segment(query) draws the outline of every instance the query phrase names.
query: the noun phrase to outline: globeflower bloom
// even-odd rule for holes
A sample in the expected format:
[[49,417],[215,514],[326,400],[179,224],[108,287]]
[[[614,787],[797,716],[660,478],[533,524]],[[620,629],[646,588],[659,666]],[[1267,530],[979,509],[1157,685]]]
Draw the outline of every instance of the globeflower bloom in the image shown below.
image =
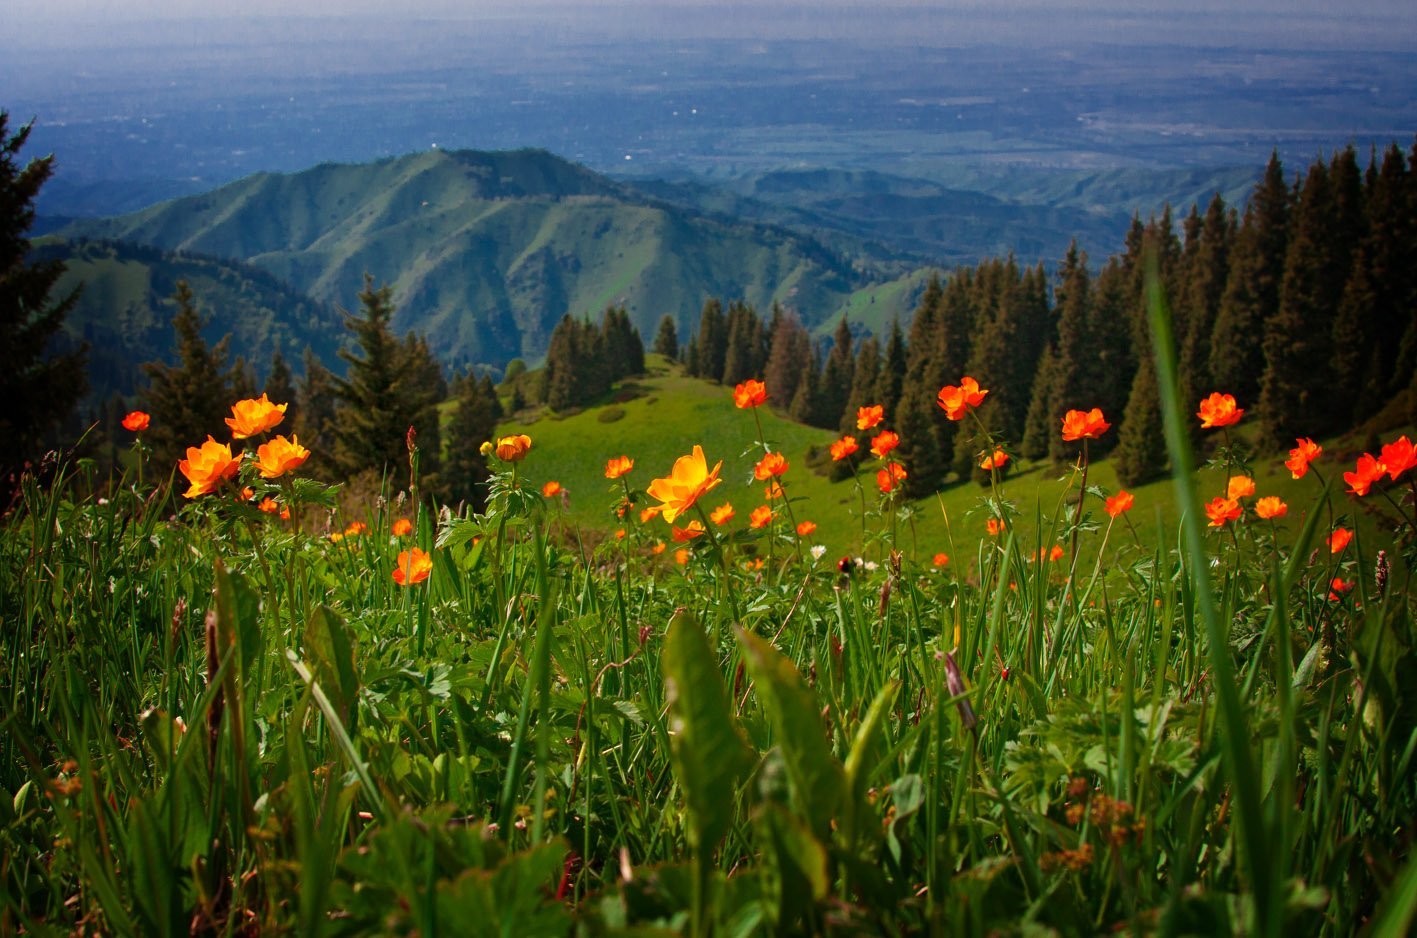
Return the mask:
[[1217,497],[1205,506],[1205,511],[1209,520],[1209,527],[1223,527],[1228,523],[1236,520],[1241,516],[1242,510],[1237,500],[1223,497]]
[[848,435],[841,438],[830,445],[830,451],[833,461],[840,461],[850,456],[858,451],[859,447],[856,438]]
[[953,421],[962,420],[967,413],[978,406],[990,391],[980,388],[976,380],[968,376],[962,378],[959,386],[950,385],[942,388],[938,394],[937,403],[946,413],[947,418]]
[[759,482],[782,476],[789,468],[788,460],[780,453],[773,453],[769,452],[757,463],[754,469],[754,476]]
[[1417,465],[1417,449],[1407,436],[1404,435],[1397,440],[1382,447],[1379,460],[1386,469],[1390,479],[1394,482],[1403,474]]
[[605,469],[605,478],[612,480],[618,479],[629,473],[634,468],[634,461],[627,456],[614,457],[608,460]]
[[754,509],[750,515],[749,526],[753,529],[760,529],[767,526],[773,519],[773,513],[769,505],[762,505]]
[[992,537],[997,536],[1006,529],[1005,523],[999,519],[991,517],[987,519],[986,524],[987,533]]
[[1340,602],[1345,594],[1352,590],[1357,580],[1344,581],[1342,578],[1336,577],[1331,581],[1331,590],[1328,597],[1331,602]]
[[733,394],[735,405],[741,409],[749,409],[758,407],[765,403],[767,399],[766,385],[761,381],[754,379],[750,379],[735,386]]
[[278,514],[280,510],[278,503],[267,495],[257,506],[258,510],[264,513],[271,514]]
[[432,570],[432,564],[431,555],[419,548],[415,547],[408,550],[402,551],[398,554],[395,568],[391,576],[397,584],[405,587],[422,582],[428,578]]
[[731,503],[726,503],[712,510],[710,514],[710,520],[716,525],[721,526],[727,523],[733,519],[735,515],[735,511]]
[[1009,455],[1001,449],[996,449],[993,453],[985,457],[980,464],[980,468],[987,471],[991,471],[997,469],[1001,469],[1010,459]]
[[648,494],[662,503],[661,511],[665,520],[671,523],[680,515],[692,508],[699,498],[715,487],[722,481],[718,476],[722,463],[721,459],[710,472],[701,446],[695,444],[692,454],[680,457],[676,460],[669,476],[653,480],[647,488]]
[[141,411],[134,411],[129,413],[123,418],[122,423],[123,428],[131,432],[140,432],[148,429],[150,422],[150,415]]
[[518,462],[524,459],[532,444],[530,437],[524,434],[502,437],[495,444],[494,451],[497,457],[506,462]]
[[1353,534],[1350,530],[1343,528],[1336,528],[1326,540],[1332,555],[1341,553],[1352,540]]
[[1105,499],[1105,511],[1110,517],[1115,518],[1132,509],[1134,502],[1134,495],[1124,490]]
[[1227,485],[1227,497],[1234,500],[1254,495],[1256,488],[1253,479],[1247,476],[1238,475],[1231,477]]
[[900,482],[907,478],[908,474],[904,467],[897,463],[892,462],[877,472],[876,480],[878,488],[882,494],[890,494],[896,489]]
[[256,466],[263,478],[270,479],[277,478],[301,466],[309,458],[310,452],[298,443],[298,437],[293,435],[288,439],[282,435],[258,446]]
[[1259,499],[1255,505],[1255,512],[1258,517],[1267,520],[1282,517],[1287,514],[1288,505],[1277,496],[1267,496]]
[[405,536],[412,532],[413,528],[412,522],[407,518],[399,518],[392,524],[392,534],[395,536]]
[[858,430],[869,430],[878,425],[884,419],[883,405],[876,404],[858,408],[856,425]]
[[1097,439],[1110,428],[1111,424],[1106,421],[1100,408],[1094,408],[1089,411],[1069,410],[1062,419],[1062,439],[1067,442],[1083,439]]
[[899,435],[888,430],[882,432],[873,438],[871,446],[872,453],[879,458],[884,458],[899,445]]
[[284,419],[288,404],[273,404],[264,392],[259,399],[249,399],[238,401],[232,408],[232,417],[225,419],[225,423],[231,428],[233,439],[245,439],[267,431],[280,424]]
[[809,520],[805,520],[796,525],[796,531],[799,537],[805,537],[809,536],[817,530],[817,526],[815,522]]
[[706,529],[700,520],[693,519],[685,527],[671,526],[672,534],[672,540],[677,543],[687,542],[706,533]]
[[542,489],[542,493],[545,498],[552,498],[561,494],[564,490],[560,482],[555,480],[546,482]]
[[1311,438],[1296,438],[1296,447],[1289,451],[1289,457],[1284,464],[1291,472],[1292,478],[1297,479],[1302,478],[1308,471],[1310,463],[1316,459],[1322,452],[1322,447],[1314,442]]
[[1367,495],[1373,483],[1378,482],[1387,471],[1387,467],[1380,461],[1368,453],[1364,453],[1357,461],[1355,471],[1343,473],[1344,481],[1348,483],[1350,492],[1360,497]]
[[1197,415],[1201,420],[1201,426],[1205,429],[1226,427],[1237,423],[1245,411],[1237,407],[1236,401],[1233,395],[1214,392],[1200,402]]
[[945,567],[949,562],[949,556],[943,552],[937,552],[932,559],[932,565],[937,568]]
[[233,455],[228,444],[218,443],[209,435],[206,442],[200,447],[188,447],[187,458],[180,461],[178,468],[191,484],[183,496],[193,498],[210,493],[237,474],[244,454]]

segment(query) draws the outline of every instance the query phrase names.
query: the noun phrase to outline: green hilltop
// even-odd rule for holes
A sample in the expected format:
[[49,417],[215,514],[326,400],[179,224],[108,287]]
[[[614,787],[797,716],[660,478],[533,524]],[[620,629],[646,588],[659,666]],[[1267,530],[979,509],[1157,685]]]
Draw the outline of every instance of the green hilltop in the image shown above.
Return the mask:
[[[543,151],[480,152],[435,150],[360,165],[326,164],[295,174],[257,174],[202,195],[180,198],[116,218],[78,222],[57,233],[61,236],[112,239],[238,260],[260,268],[322,303],[352,308],[366,272],[395,285],[396,329],[422,331],[447,365],[502,365],[516,356],[535,360],[544,353],[551,331],[563,314],[596,314],[608,304],[624,304],[646,337],[666,312],[690,329],[707,297],[739,298],[762,308],[779,301],[814,326],[892,278],[887,273],[786,228],[728,219],[663,202]],[[892,291],[900,305],[890,313],[908,317],[914,291]]]

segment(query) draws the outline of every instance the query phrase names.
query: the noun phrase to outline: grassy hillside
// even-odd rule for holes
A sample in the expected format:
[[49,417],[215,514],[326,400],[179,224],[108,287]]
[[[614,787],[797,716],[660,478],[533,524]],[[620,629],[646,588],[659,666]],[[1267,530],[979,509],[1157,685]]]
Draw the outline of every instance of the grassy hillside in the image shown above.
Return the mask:
[[352,307],[366,272],[395,285],[399,313],[394,327],[424,332],[449,365],[502,364],[514,357],[537,358],[544,352],[552,327],[563,314],[596,314],[609,303],[624,303],[647,336],[666,312],[678,316],[682,328],[693,323],[706,297],[742,298],[763,308],[778,300],[813,324],[831,316],[856,290],[879,281],[820,243],[785,229],[713,218],[670,206],[539,150],[496,153],[431,151],[362,165],[323,165],[301,173],[256,175],[203,195],[181,198],[123,217],[75,223],[64,233],[123,240],[244,260],[329,303]]
[[[752,466],[760,455],[752,413],[734,407],[729,388],[682,376],[678,367],[652,355],[649,375],[626,384],[618,396],[631,399],[590,408],[565,418],[510,419],[499,432],[525,432],[533,438],[533,449],[521,471],[537,486],[554,479],[570,493],[565,502],[567,523],[603,533],[634,524],[617,520],[611,512],[621,488],[603,477],[606,459],[628,454],[637,464],[628,478],[633,489],[642,491],[654,477],[667,475],[675,459],[699,442],[711,463],[723,459],[722,483],[709,497],[710,507],[731,501],[738,513],[728,530],[746,529],[749,511],[763,502],[764,485],[752,479]],[[827,545],[831,558],[862,550],[861,500],[852,481],[833,482],[808,468],[810,448],[824,449],[837,435],[789,421],[765,407],[759,412],[768,441],[788,457],[791,467],[787,475],[789,494],[805,499],[796,509],[798,521],[812,520],[819,526],[809,542]],[[939,550],[967,564],[987,536],[980,498],[988,491],[972,481],[948,485],[937,497],[913,504],[911,520],[897,520],[897,543],[912,558],[926,563]],[[1050,521],[1061,499],[1076,499],[1077,478],[1070,469],[1026,463],[1003,482],[1004,495],[1018,510],[1017,533],[1029,550],[1057,540]],[[1111,532],[1112,545],[1155,545],[1162,530],[1173,530],[1178,519],[1169,479],[1129,489],[1136,497],[1129,524],[1121,523]],[[1292,514],[1278,523],[1281,536],[1298,533],[1304,509],[1316,502],[1319,488],[1313,476],[1295,481],[1282,464],[1284,453],[1271,453],[1255,460],[1253,467],[1258,495],[1278,495],[1291,505]],[[1335,523],[1355,527],[1371,543],[1377,536],[1374,524],[1343,491],[1340,478],[1332,499]],[[868,508],[867,531],[872,537],[891,523],[878,515],[874,475],[880,461],[867,458],[860,471]],[[1087,483],[1111,494],[1120,489],[1111,462],[1104,459],[1091,463]],[[1220,493],[1225,481],[1219,469],[1202,471],[1201,493],[1208,499]],[[1353,445],[1329,440],[1326,476]],[[668,539],[669,526],[656,520],[647,527],[649,537]],[[1107,522],[1100,500],[1089,498],[1088,509],[1094,521]],[[1096,542],[1083,541],[1085,553],[1096,549]]]
[[332,368],[340,363],[335,353],[346,335],[337,311],[290,288],[265,271],[213,258],[117,242],[46,242],[35,247],[37,259],[61,258],[68,267],[52,295],[59,296],[81,285],[80,300],[64,322],[69,340],[89,342],[89,378],[92,396],[99,400],[115,392],[129,394],[141,384],[141,363],[172,357],[172,295],[179,280],[187,281],[208,321],[203,335],[213,344],[230,333],[232,356],[241,355],[263,374],[277,348],[298,369],[298,362],[307,344]]

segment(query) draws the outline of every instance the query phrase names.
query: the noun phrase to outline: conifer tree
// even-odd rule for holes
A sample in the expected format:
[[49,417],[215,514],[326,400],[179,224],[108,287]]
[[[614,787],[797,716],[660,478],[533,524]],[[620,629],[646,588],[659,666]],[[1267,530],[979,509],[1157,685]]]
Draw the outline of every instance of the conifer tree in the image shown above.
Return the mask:
[[0,410],[0,439],[5,441],[0,467],[36,457],[47,433],[70,413],[86,391],[85,351],[82,347],[59,354],[48,354],[77,298],[78,289],[52,301],[50,295],[66,266],[60,261],[30,262],[28,232],[34,222],[34,199],[53,171],[53,156],[30,160],[21,169],[17,158],[31,131],[32,123],[8,135],[8,113],[0,109],[0,399],[6,403]]
[[1374,292],[1371,326],[1374,338],[1376,368],[1368,378],[1382,397],[1395,394],[1405,388],[1417,363],[1404,349],[1412,349],[1417,342],[1404,342],[1404,336],[1412,334],[1413,310],[1417,308],[1417,174],[1406,164],[1401,150],[1394,144],[1386,151],[1366,199],[1369,224],[1366,242],[1367,275]]
[[441,420],[438,405],[448,397],[448,388],[441,365],[433,354],[424,336],[410,333],[404,338],[400,371],[400,403],[409,416],[406,426],[415,427],[420,455],[421,486],[429,493],[443,494],[440,475],[442,456]]
[[213,347],[208,346],[201,332],[204,323],[187,282],[178,280],[173,297],[177,309],[172,321],[176,340],[177,364],[171,365],[158,361],[142,365],[150,384],[140,397],[142,407],[153,419],[145,441],[152,447],[155,461],[160,465],[174,463],[183,456],[187,447],[200,446],[208,435],[221,439],[229,439],[229,431],[224,421],[236,399],[232,391],[232,373],[225,363],[229,337],[224,338]]
[[727,328],[722,305],[717,298],[707,300],[702,310],[697,335],[697,357],[694,374],[711,381],[718,382],[722,380],[727,351]]
[[581,330],[575,319],[567,312],[553,330],[548,347],[544,370],[545,386],[545,403],[554,411],[563,411],[576,404],[578,400],[584,401],[584,374],[577,371],[582,359],[581,342]]
[[334,424],[335,460],[346,478],[365,471],[393,473],[395,478],[402,480],[400,469],[407,461],[406,434],[417,413],[408,405],[403,370],[407,358],[403,344],[393,334],[389,325],[394,312],[391,286],[374,287],[373,276],[366,274],[360,297],[360,316],[345,312],[345,326],[355,337],[357,348],[340,350],[348,365],[347,375],[334,381],[335,393],[339,403]]
[[660,320],[654,343],[653,350],[655,354],[661,355],[672,361],[677,360],[679,353],[679,346],[676,327],[674,318],[669,314],[665,314]]
[[766,361],[765,346],[762,323],[753,307],[739,300],[730,304],[727,319],[727,348],[721,382],[727,385],[735,385],[751,378],[761,377]]
[[1287,251],[1290,196],[1277,155],[1272,155],[1263,178],[1252,197],[1235,240],[1227,282],[1215,323],[1210,358],[1213,389],[1232,394],[1244,405],[1259,398],[1259,381],[1265,367],[1263,340],[1266,323],[1277,313]]
[[893,321],[891,334],[887,343],[877,386],[876,399],[883,407],[888,421],[895,419],[903,388],[907,367],[907,353],[904,335],[898,319]]
[[[1090,330],[1092,293],[1087,257],[1074,241],[1070,246],[1059,274],[1057,321],[1058,337],[1052,365],[1054,372],[1047,409],[1049,422],[1057,427],[1067,409],[1090,409],[1096,396],[1096,377],[1092,362],[1094,340]],[[1066,462],[1072,455],[1070,447],[1055,433],[1051,433],[1049,454],[1055,462]]]
[[1056,343],[1051,343],[1045,349],[1040,359],[1031,392],[1020,453],[1026,458],[1037,460],[1048,456],[1052,445],[1053,430],[1056,425],[1053,418],[1053,401],[1056,395],[1057,376],[1056,355]]
[[294,420],[298,406],[292,371],[278,348],[273,354],[268,377],[263,390],[273,402],[290,404],[290,410],[287,414],[287,419]]
[[[800,375],[789,408],[789,414],[793,419],[809,425],[818,426],[822,425],[822,413],[820,397],[821,377],[818,357],[815,350],[809,343],[807,364]],[[806,336],[805,329],[802,334]]]
[[599,342],[611,382],[633,375],[641,374],[645,371],[643,343],[640,334],[633,324],[624,306],[606,308],[602,323]]
[[854,378],[855,360],[853,352],[853,339],[849,323],[844,314],[834,334],[833,345],[826,359],[818,396],[819,424],[833,429],[840,424],[846,409]]
[[1152,355],[1144,355],[1137,369],[1119,433],[1119,441],[1113,453],[1113,464],[1119,480],[1125,486],[1135,486],[1159,477],[1166,472],[1168,462],[1160,400],[1159,384]]
[[877,404],[876,393],[881,365],[879,343],[874,336],[867,336],[861,341],[856,357],[853,373],[853,381],[847,404],[838,426],[841,433],[852,435],[860,435],[856,425],[858,408]]
[[1341,299],[1342,281],[1336,270],[1340,262],[1328,231],[1335,210],[1327,167],[1321,162],[1311,165],[1295,209],[1277,314],[1267,320],[1264,335],[1265,368],[1260,399],[1261,425],[1270,441],[1281,444],[1304,434],[1328,433],[1336,428],[1335,402],[1330,389],[1332,319]]
[[449,429],[448,454],[444,475],[446,492],[451,500],[466,502],[475,512],[485,509],[485,484],[490,475],[486,458],[481,452],[481,444],[494,438],[498,421],[502,416],[500,404],[490,378],[485,376],[480,379],[470,371],[457,381],[457,407]]
[[[1184,330],[1179,337],[1180,350],[1179,365],[1183,402],[1198,401],[1216,387],[1210,365],[1211,341],[1228,277],[1230,248],[1233,235],[1233,215],[1228,212],[1218,192],[1211,200],[1196,236],[1197,246],[1191,251],[1189,237],[1187,247],[1190,258],[1186,267],[1185,285],[1177,301],[1184,309]],[[1145,357],[1146,350],[1138,350],[1139,357]]]
[[764,378],[770,401],[780,408],[785,407],[791,412],[799,386],[813,366],[813,352],[809,335],[794,314],[784,314],[778,317]]
[[[303,375],[296,393],[292,428],[298,435],[302,445],[313,453],[323,454],[327,457],[334,452],[334,427],[338,402],[333,375],[319,360],[308,345],[303,354]],[[334,478],[334,461],[328,458],[308,461],[312,474],[328,481]]]
[[1380,410],[1385,397],[1383,383],[1375,379],[1382,369],[1376,331],[1377,292],[1372,273],[1371,243],[1365,241],[1354,258],[1351,271],[1334,321],[1331,342],[1332,393],[1336,406],[1334,417],[1338,427]]

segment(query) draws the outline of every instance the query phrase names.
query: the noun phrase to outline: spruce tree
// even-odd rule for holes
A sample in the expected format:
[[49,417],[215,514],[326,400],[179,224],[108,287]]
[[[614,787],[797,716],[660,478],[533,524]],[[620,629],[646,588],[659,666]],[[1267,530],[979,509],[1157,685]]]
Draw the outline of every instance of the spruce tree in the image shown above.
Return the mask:
[[859,435],[856,423],[859,408],[877,404],[876,393],[881,365],[879,343],[874,336],[867,336],[860,343],[854,366],[852,387],[848,398],[848,402],[837,428],[844,434]]
[[753,307],[739,300],[730,304],[727,320],[727,347],[723,372],[721,376],[722,382],[727,385],[735,385],[751,378],[758,378],[762,375],[766,360],[762,323]]
[[501,409],[495,390],[489,378],[480,378],[470,372],[457,381],[457,406],[448,431],[448,453],[444,474],[445,489],[450,500],[465,502],[476,512],[485,509],[485,484],[490,474],[486,458],[481,452],[481,444],[494,438]]
[[1382,397],[1398,393],[1406,387],[1417,363],[1412,355],[1404,355],[1403,350],[1413,348],[1415,343],[1404,342],[1404,336],[1411,333],[1417,307],[1417,174],[1405,162],[1402,151],[1394,145],[1386,151],[1366,199],[1368,218],[1367,252],[1368,277],[1374,292],[1372,322],[1377,364],[1369,379]]
[[833,429],[840,424],[846,410],[854,378],[855,360],[853,353],[853,336],[848,322],[844,314],[834,334],[833,345],[826,359],[818,396],[820,424]]
[[[1216,387],[1210,364],[1211,341],[1227,282],[1234,221],[1218,192],[1210,201],[1197,236],[1198,242],[1191,255],[1186,271],[1185,284],[1177,302],[1185,308],[1183,333],[1179,337],[1180,350],[1179,365],[1183,401],[1188,404],[1209,394]],[[1145,352],[1139,350],[1139,356],[1144,357]]]
[[415,415],[406,404],[403,369],[406,361],[404,346],[393,334],[389,325],[394,312],[391,286],[374,287],[373,276],[366,274],[360,296],[360,315],[344,314],[346,328],[355,336],[356,348],[339,352],[348,364],[347,375],[333,381],[339,405],[334,425],[335,461],[346,478],[366,471],[389,472],[401,481],[407,460],[406,433]]
[[1056,344],[1050,344],[1041,356],[1031,391],[1020,453],[1026,458],[1035,460],[1047,457],[1050,452],[1055,424],[1053,414],[1057,383]]
[[273,354],[267,380],[264,386],[264,391],[273,402],[290,404],[290,410],[287,414],[287,419],[293,420],[299,407],[291,369],[278,348]]
[[1330,363],[1332,382],[1330,391],[1335,399],[1335,421],[1338,426],[1360,420],[1380,409],[1384,400],[1382,382],[1375,379],[1381,368],[1376,329],[1377,290],[1373,281],[1371,245],[1365,241],[1357,253],[1333,324],[1331,340],[1332,357]]
[[679,346],[676,327],[674,318],[669,314],[665,314],[660,320],[653,346],[654,353],[663,356],[672,362],[678,358],[679,352]]
[[900,443],[895,455],[907,469],[908,474],[902,487],[909,498],[920,498],[936,491],[943,484],[950,465],[940,450],[935,430],[936,420],[943,420],[943,413],[936,404],[938,389],[919,382],[907,382],[903,388],[901,397],[890,422],[900,437]]
[[1168,465],[1159,388],[1153,356],[1144,355],[1136,372],[1127,406],[1123,414],[1118,443],[1112,455],[1112,461],[1119,480],[1123,486],[1135,486],[1163,475]]
[[229,430],[224,421],[236,399],[232,391],[232,373],[225,363],[229,336],[210,348],[202,335],[203,321],[187,282],[179,280],[172,299],[177,308],[172,321],[176,341],[177,365],[153,361],[142,366],[150,384],[140,396],[141,407],[153,417],[145,441],[153,448],[154,460],[160,465],[177,463],[188,447],[201,445],[208,435],[221,439],[229,439]]
[[800,384],[805,378],[813,363],[813,353],[810,337],[795,315],[784,314],[778,317],[764,378],[770,401],[778,407],[791,410]]
[[[52,301],[50,295],[66,266],[60,261],[28,262],[30,242],[27,236],[35,217],[33,202],[53,171],[53,156],[28,160],[22,168],[17,160],[33,126],[28,124],[8,134],[8,113],[0,109],[0,399],[6,403],[0,410],[0,439],[5,441],[0,467],[17,466],[38,455],[48,433],[69,414],[86,390],[84,347],[51,355],[66,316],[78,299],[78,289]],[[10,486],[0,483],[0,491]]]
[[582,355],[580,347],[582,336],[580,326],[570,314],[565,314],[552,332],[544,368],[545,384],[545,403],[554,411],[563,411],[584,400],[585,384],[583,374],[578,373]]
[[893,321],[891,334],[887,343],[877,386],[876,400],[883,406],[887,421],[894,421],[902,393],[907,367],[907,353],[904,335],[898,319]]
[[711,381],[718,382],[722,379],[727,352],[727,326],[721,302],[715,298],[706,301],[701,313],[697,338],[697,357],[694,374]]
[[307,346],[303,355],[303,376],[296,392],[292,430],[298,434],[301,444],[313,453],[319,453],[326,457],[306,463],[315,477],[331,481],[334,477],[335,462],[328,457],[334,452],[334,430],[338,401],[333,374],[321,363],[311,348]]
[[406,426],[415,427],[420,455],[421,484],[425,491],[441,495],[443,491],[441,484],[442,438],[439,404],[448,398],[448,387],[441,365],[433,354],[424,336],[409,333],[403,341],[399,386],[401,407],[408,416]]
[[[1057,321],[1058,337],[1053,359],[1054,383],[1050,391],[1048,415],[1053,426],[1059,426],[1063,415],[1069,409],[1090,409],[1096,396],[1097,376],[1093,366],[1094,341],[1090,328],[1092,321],[1092,287],[1087,265],[1087,257],[1074,240],[1070,246],[1059,274]],[[1072,455],[1070,447],[1061,440],[1056,432],[1050,435],[1050,455],[1055,462],[1066,462]]]
[[823,417],[820,398],[821,378],[818,355],[809,344],[807,363],[803,369],[794,391],[788,412],[792,418],[802,423],[814,426],[821,426]]

